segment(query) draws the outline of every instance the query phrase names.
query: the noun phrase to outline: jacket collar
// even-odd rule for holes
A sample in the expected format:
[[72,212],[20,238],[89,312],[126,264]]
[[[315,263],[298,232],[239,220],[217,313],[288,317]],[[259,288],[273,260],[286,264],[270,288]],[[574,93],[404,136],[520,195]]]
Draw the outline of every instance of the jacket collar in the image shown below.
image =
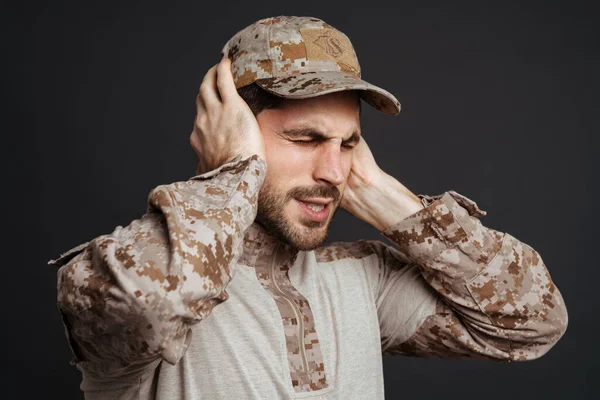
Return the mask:
[[255,266],[262,263],[272,261],[276,253],[279,253],[278,257],[295,258],[299,250],[281,241],[262,226],[255,221],[248,229],[245,234],[243,244],[243,253],[238,261],[239,263],[250,266]]

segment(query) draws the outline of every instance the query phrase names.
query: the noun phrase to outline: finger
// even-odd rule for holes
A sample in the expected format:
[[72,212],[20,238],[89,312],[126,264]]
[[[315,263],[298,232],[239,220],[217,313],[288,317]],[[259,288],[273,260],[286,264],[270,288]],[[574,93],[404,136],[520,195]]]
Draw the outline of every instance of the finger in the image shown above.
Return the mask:
[[196,101],[197,113],[198,114],[202,113],[206,111],[206,108],[204,102],[200,93],[198,93],[196,97]]
[[218,64],[217,71],[217,85],[221,98],[224,102],[233,99],[237,94],[237,92],[233,78],[231,70],[231,60],[228,58],[223,58],[221,62]]
[[220,104],[221,100],[217,89],[216,82],[217,70],[218,64],[209,69],[209,70],[206,74],[201,84],[199,93],[202,101],[205,107],[208,107],[212,105]]

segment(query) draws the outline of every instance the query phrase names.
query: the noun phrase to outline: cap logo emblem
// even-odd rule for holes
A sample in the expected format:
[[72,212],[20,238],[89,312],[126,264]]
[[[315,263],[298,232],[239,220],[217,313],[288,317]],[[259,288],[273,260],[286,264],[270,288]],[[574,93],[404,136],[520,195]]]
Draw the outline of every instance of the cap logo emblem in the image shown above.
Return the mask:
[[343,55],[344,51],[343,47],[340,43],[335,37],[327,36],[323,35],[318,37],[313,43],[321,48],[329,55],[334,58],[338,58]]
[[341,71],[345,72],[360,78],[360,68],[353,48],[347,37],[342,34],[337,30],[329,28],[301,28],[300,30],[306,49],[307,59],[310,61],[331,61],[336,63]]

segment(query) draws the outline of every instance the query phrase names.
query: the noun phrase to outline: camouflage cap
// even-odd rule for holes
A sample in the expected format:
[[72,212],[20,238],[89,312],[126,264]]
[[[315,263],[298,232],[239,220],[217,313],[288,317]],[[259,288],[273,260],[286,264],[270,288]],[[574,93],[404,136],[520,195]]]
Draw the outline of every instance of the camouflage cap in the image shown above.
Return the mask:
[[362,99],[375,108],[387,114],[397,115],[400,110],[400,103],[392,94],[361,79],[360,65],[353,47],[347,36],[343,33],[319,19],[311,17],[279,16],[259,20],[235,34],[223,47],[222,53],[231,59],[233,76],[237,89],[255,82],[262,88],[278,96],[293,99],[303,99],[345,90],[358,90]]

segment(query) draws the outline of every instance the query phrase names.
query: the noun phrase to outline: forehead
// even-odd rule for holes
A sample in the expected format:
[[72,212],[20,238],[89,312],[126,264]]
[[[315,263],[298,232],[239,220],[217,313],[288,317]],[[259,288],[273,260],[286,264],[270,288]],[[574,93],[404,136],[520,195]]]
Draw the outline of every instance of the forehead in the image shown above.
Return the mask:
[[360,99],[356,92],[345,91],[315,97],[306,99],[294,100],[289,99],[284,102],[282,107],[276,110],[268,110],[277,112],[279,115],[280,123],[284,129],[299,126],[307,127],[314,126],[326,131],[330,131],[333,133],[337,131],[360,131]]

